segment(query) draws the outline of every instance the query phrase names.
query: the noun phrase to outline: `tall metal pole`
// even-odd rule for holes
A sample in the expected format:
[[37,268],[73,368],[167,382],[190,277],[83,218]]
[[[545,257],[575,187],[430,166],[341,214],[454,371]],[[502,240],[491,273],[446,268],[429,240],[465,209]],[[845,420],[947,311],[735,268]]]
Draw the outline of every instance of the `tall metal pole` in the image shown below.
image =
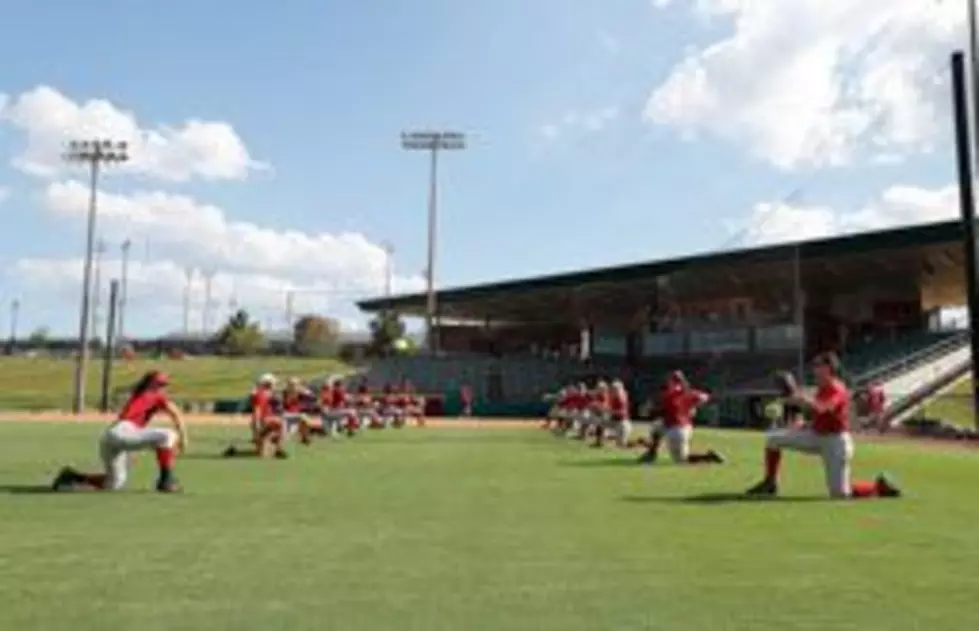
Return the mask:
[[965,56],[960,50],[951,55],[952,84],[960,209],[965,239],[964,244],[966,285],[969,313],[971,352],[973,360],[972,382],[974,423],[979,429],[979,377],[977,377],[976,362],[979,357],[979,283],[977,281],[977,257],[971,144],[969,104]]
[[205,284],[204,287],[205,291],[204,304],[202,318],[202,333],[206,336],[211,329],[211,324],[212,290],[212,283],[214,274],[214,270],[206,270],[203,275]]
[[434,356],[438,351],[438,343],[435,325],[437,306],[435,290],[435,277],[438,195],[437,191],[438,157],[439,148],[437,144],[433,144],[431,151],[430,182],[428,213],[428,219],[426,283],[427,295],[426,322],[426,328],[429,350]]
[[295,291],[290,289],[286,291],[285,298],[285,323],[287,331],[291,331],[293,326],[294,310]]
[[10,308],[11,312],[10,317],[10,335],[9,348],[10,346],[9,354],[13,355],[16,346],[18,323],[20,306],[20,302],[18,299],[14,299],[11,303]]
[[416,131],[418,132],[402,133],[402,147],[408,150],[422,150],[430,152],[430,171],[428,217],[428,251],[426,271],[427,297],[426,320],[426,332],[429,351],[434,355],[438,350],[438,342],[435,329],[437,310],[435,287],[435,278],[437,226],[437,209],[438,199],[437,188],[438,166],[438,153],[442,150],[460,150],[466,147],[465,134],[458,132],[436,131]]
[[101,164],[125,162],[128,158],[128,145],[124,142],[115,142],[108,140],[94,140],[92,141],[71,141],[63,157],[68,161],[88,164],[90,171],[90,194],[87,225],[85,262],[83,268],[82,296],[79,320],[79,345],[74,377],[73,412],[78,415],[85,409],[85,388],[89,348],[89,326],[92,259],[95,237],[97,206],[97,185]]
[[102,260],[103,256],[106,251],[106,243],[101,239],[96,242],[94,268],[94,289],[92,298],[91,335],[92,340],[98,340],[100,325],[100,312],[102,297],[102,287],[101,274]]
[[191,294],[193,279],[195,271],[193,267],[187,267],[185,270],[186,280],[183,301],[183,332],[185,338],[189,336],[190,326],[190,314]]
[[130,239],[127,238],[121,245],[122,258],[121,261],[121,283],[118,308],[118,326],[117,337],[121,342],[125,342],[125,314],[127,305],[128,291],[128,266],[130,249],[132,244]]
[[384,292],[385,298],[390,299],[393,287],[393,247],[390,243],[386,242],[383,245],[385,253],[385,277]]
[[115,328],[119,288],[119,282],[113,278],[110,283],[109,300],[107,326],[103,355],[103,366],[102,377],[100,410],[104,413],[109,411],[112,366],[115,350]]
[[799,342],[797,358],[798,384],[803,385],[805,382],[805,368],[806,346],[805,323],[805,297],[802,285],[802,277],[801,244],[796,244],[794,251],[794,292],[795,322],[799,332]]

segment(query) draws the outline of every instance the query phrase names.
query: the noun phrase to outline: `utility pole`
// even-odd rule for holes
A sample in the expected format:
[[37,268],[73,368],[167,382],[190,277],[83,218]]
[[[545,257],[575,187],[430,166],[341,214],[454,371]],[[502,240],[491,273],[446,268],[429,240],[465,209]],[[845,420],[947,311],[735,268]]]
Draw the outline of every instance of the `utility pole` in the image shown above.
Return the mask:
[[207,336],[211,329],[212,290],[212,283],[215,272],[214,270],[208,270],[203,273],[205,293],[202,320],[203,335]]
[[291,331],[293,326],[295,293],[296,290],[290,289],[286,291],[285,298],[285,322],[287,331]]
[[[954,115],[960,213],[965,237],[963,244],[968,305],[971,353],[974,367],[979,354],[979,281],[977,277],[979,259],[976,241],[974,183],[972,147],[972,131],[970,127],[968,81],[965,55],[959,50],[951,55],[952,92]],[[973,423],[979,428],[979,374],[973,368],[972,375]]]
[[183,331],[185,339],[189,336],[190,326],[191,291],[195,273],[195,269],[189,266],[185,268],[186,281],[183,299]]
[[102,165],[128,161],[128,144],[123,141],[115,142],[111,140],[70,141],[62,158],[69,162],[85,164],[90,170],[90,193],[87,223],[85,259],[83,268],[82,297],[80,306],[78,352],[74,376],[73,409],[74,414],[81,414],[85,406],[85,389],[87,366],[89,355],[89,320],[92,264],[96,227],[98,178]]
[[15,350],[17,337],[19,313],[20,309],[20,303],[19,299],[13,299],[10,305],[10,329],[9,354],[13,355]]
[[384,294],[385,298],[390,299],[392,294],[393,276],[393,257],[394,249],[392,244],[388,242],[383,242],[383,248],[385,252],[385,277]]
[[435,288],[438,196],[437,183],[439,152],[445,150],[462,150],[466,148],[466,138],[464,133],[447,131],[415,131],[401,133],[402,148],[411,151],[426,151],[430,153],[430,170],[428,216],[428,247],[426,271],[427,296],[426,325],[427,341],[430,353],[435,354],[438,350],[438,343],[435,333],[435,321],[437,310]]
[[121,283],[117,309],[118,307],[118,328],[116,336],[120,343],[124,343],[125,339],[125,317],[128,295],[128,266],[130,250],[132,245],[131,240],[127,238],[121,245]]
[[96,245],[94,268],[94,286],[92,302],[91,331],[91,338],[94,342],[99,339],[100,319],[100,311],[102,300],[102,285],[101,276],[102,260],[106,250],[106,241],[99,239]]

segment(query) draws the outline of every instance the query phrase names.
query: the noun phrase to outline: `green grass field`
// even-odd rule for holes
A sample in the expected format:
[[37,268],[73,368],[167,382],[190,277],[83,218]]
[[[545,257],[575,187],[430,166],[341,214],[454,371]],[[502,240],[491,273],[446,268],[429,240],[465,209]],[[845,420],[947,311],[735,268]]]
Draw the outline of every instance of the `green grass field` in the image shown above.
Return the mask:
[[[164,369],[170,373],[173,383],[171,390],[176,400],[208,400],[242,397],[247,393],[254,379],[262,372],[272,372],[282,377],[293,376],[312,378],[348,370],[343,364],[331,359],[305,359],[281,357],[232,359],[211,357],[200,357],[181,360],[153,360],[116,361],[112,377],[113,388],[125,387],[133,383],[146,371],[152,368]],[[68,359],[1,357],[0,362],[0,410],[42,410],[70,408],[75,361]],[[102,366],[99,360],[91,364],[88,372],[86,392],[89,406],[97,407],[101,390]]]
[[561,630],[852,630],[971,629],[978,626],[979,505],[974,501],[979,474],[979,452],[902,444],[859,445],[857,474],[891,470],[911,494],[900,501],[824,502],[819,462],[791,456],[785,461],[784,500],[748,502],[731,499],[759,475],[761,436],[753,434],[700,432],[696,442],[721,448],[733,462],[715,468],[639,467],[614,451],[597,452],[536,430],[405,429],[381,432],[298,450],[290,461],[227,461],[211,457],[235,428],[195,427],[191,452],[178,466],[187,492],[173,497],[147,492],[154,474],[151,456],[140,458],[127,491],[116,494],[39,494],[22,486],[45,483],[61,462],[94,465],[98,425],[0,423],[0,621],[4,629],[59,630],[266,629]]

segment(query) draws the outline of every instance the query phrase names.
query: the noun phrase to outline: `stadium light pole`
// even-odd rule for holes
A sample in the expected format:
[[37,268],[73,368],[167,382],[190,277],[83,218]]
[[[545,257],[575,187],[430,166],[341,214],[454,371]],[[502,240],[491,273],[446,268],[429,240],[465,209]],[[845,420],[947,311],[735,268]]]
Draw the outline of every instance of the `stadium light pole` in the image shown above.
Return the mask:
[[118,327],[116,337],[119,342],[123,343],[125,339],[125,313],[127,304],[128,288],[128,268],[130,249],[132,244],[131,240],[127,238],[121,245],[121,279],[117,309],[118,309]]
[[17,338],[19,314],[21,305],[19,299],[13,299],[10,305],[10,354],[13,355],[14,353]]
[[186,279],[183,300],[183,332],[185,338],[189,338],[190,326],[190,317],[191,295],[195,271],[193,267],[189,266],[185,268]]
[[98,340],[99,336],[100,323],[102,300],[102,278],[101,274],[102,260],[107,248],[105,241],[100,239],[96,244],[94,266],[94,287],[92,299],[91,332],[91,338],[93,341]]
[[954,110],[955,138],[960,209],[964,235],[965,275],[969,315],[970,344],[973,361],[972,381],[974,425],[979,429],[979,380],[976,369],[976,360],[979,356],[979,282],[977,282],[977,256],[973,184],[972,141],[970,130],[970,119],[967,74],[965,55],[959,50],[951,55],[952,85],[952,93]]
[[429,151],[431,163],[430,172],[430,184],[428,210],[428,246],[426,271],[427,298],[426,319],[426,335],[430,353],[435,354],[439,348],[434,332],[437,307],[434,284],[436,253],[437,221],[437,192],[438,152],[445,150],[462,150],[466,148],[466,138],[464,133],[451,131],[413,131],[401,133],[402,148],[409,151]]
[[79,320],[79,346],[74,377],[73,412],[81,415],[85,404],[85,387],[87,367],[89,355],[89,324],[91,293],[92,262],[95,238],[97,207],[97,191],[98,179],[102,166],[115,163],[123,163],[129,159],[128,144],[124,141],[96,140],[71,141],[62,157],[68,162],[84,164],[90,168],[90,195],[87,221],[86,250],[83,269],[82,296]]
[[393,245],[389,242],[384,242],[383,247],[385,254],[385,276],[384,295],[386,299],[390,299],[392,294],[393,278],[393,256],[394,250]]

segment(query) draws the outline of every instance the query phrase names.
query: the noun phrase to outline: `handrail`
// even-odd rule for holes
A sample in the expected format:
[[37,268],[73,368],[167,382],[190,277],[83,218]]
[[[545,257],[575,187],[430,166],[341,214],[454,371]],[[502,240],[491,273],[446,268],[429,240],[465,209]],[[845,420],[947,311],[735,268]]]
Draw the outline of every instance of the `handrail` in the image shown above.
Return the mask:
[[943,354],[947,351],[955,350],[969,340],[969,332],[964,332],[937,342],[906,356],[870,370],[856,377],[855,382],[863,384],[875,380],[906,372],[936,357],[936,355]]

